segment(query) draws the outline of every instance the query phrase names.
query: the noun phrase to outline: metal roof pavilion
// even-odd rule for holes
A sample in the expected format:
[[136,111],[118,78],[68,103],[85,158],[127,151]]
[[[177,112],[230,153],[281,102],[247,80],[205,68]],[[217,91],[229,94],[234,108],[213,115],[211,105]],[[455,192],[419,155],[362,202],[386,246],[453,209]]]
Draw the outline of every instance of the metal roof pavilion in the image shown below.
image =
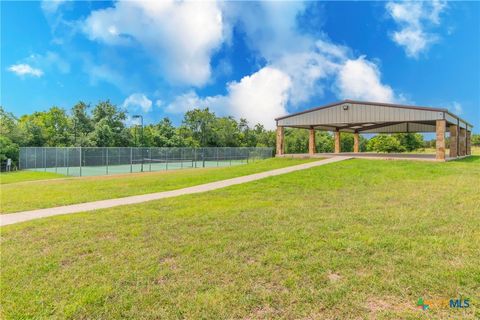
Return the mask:
[[[456,142],[456,150],[450,150],[450,157],[465,156],[470,148],[470,134],[473,126],[469,123],[446,109],[385,103],[346,100],[311,109],[281,117],[275,119],[277,124],[277,154],[283,154],[284,147],[283,143],[283,127],[311,129],[310,140],[314,139],[314,130],[335,131],[335,151],[339,154],[340,132],[348,132],[353,133],[357,143],[359,133],[386,133],[437,132],[437,160],[445,160],[445,132],[447,128]],[[314,146],[314,141],[310,141],[309,153],[315,153]]]

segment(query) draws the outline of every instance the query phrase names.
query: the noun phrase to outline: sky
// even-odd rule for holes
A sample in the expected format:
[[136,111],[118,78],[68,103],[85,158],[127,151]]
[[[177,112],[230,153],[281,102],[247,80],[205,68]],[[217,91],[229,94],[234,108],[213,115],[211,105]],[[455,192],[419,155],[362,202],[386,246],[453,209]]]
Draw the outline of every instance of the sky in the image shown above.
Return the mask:
[[345,99],[398,103],[447,108],[474,125],[474,132],[480,132],[480,2],[393,2],[195,2],[147,1],[57,1],[36,2],[1,2],[1,106],[18,116],[59,106],[68,110],[79,100],[93,105],[107,99],[127,111],[129,115],[142,114],[147,123],[154,123],[167,116],[178,124],[187,110],[208,107],[218,115],[245,118],[252,124],[261,123],[268,129],[274,129],[276,117]]

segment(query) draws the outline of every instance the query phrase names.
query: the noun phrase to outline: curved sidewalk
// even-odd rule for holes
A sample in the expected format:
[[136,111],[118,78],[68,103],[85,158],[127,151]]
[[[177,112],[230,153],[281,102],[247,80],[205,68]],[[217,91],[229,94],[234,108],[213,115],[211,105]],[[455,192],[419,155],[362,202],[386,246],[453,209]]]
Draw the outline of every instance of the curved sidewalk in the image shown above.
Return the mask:
[[268,171],[205,184],[174,190],[134,196],[97,201],[51,208],[26,211],[8,214],[0,215],[0,226],[4,226],[45,217],[89,211],[145,202],[184,195],[204,192],[253,181],[269,177],[283,174],[345,160],[353,158],[349,156],[338,156],[332,158]]

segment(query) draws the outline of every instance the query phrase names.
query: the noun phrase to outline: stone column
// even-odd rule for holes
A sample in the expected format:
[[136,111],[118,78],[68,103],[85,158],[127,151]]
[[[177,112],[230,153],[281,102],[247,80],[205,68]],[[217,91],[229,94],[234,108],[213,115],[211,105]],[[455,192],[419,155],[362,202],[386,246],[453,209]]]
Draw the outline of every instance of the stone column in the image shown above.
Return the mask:
[[460,128],[459,135],[459,156],[465,156],[466,154],[466,130],[462,128]]
[[354,134],[354,143],[353,150],[354,148],[353,152],[355,153],[359,153],[359,142],[360,144],[359,134],[360,133],[356,132]]
[[278,126],[277,125],[276,140],[276,155],[283,155],[284,153],[284,127]]
[[337,128],[334,134],[335,149],[334,153],[338,154],[339,153],[341,152],[341,137],[340,132]]
[[454,158],[458,156],[458,126],[456,125],[450,125],[450,151],[449,156]]
[[446,121],[444,120],[436,120],[436,160],[440,161],[444,161],[445,159],[445,139]]
[[471,155],[471,131],[467,131],[466,136],[466,153],[467,155]]
[[309,155],[313,155],[316,153],[315,136],[315,130],[312,126],[309,130]]

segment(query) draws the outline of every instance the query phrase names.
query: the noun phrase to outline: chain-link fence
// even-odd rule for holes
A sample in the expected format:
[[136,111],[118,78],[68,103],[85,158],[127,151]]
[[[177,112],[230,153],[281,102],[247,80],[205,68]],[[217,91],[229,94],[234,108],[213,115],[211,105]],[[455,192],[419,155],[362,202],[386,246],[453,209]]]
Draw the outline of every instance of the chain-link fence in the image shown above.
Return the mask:
[[204,148],[162,148],[154,147],[150,148],[142,147],[136,148],[132,147],[21,147],[20,151],[19,166],[21,170],[30,170],[52,172],[73,176],[89,176],[115,174],[134,172],[144,172],[188,168],[228,166],[245,163],[272,157],[274,148],[232,147]]

